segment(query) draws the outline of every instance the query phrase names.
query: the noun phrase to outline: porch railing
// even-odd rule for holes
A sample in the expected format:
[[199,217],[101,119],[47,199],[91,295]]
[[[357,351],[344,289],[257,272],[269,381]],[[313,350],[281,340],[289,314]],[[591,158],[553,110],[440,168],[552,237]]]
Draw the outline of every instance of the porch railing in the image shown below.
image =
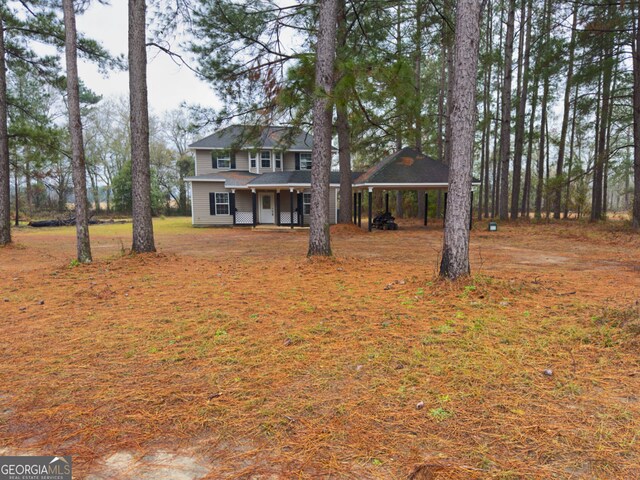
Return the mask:
[[[291,223],[291,212],[287,211],[288,212],[281,211],[280,214],[280,224],[285,225],[290,225]],[[296,224],[298,223],[298,216],[297,212],[293,212],[293,223]]]
[[249,225],[253,224],[253,213],[251,212],[246,212],[236,211],[236,224],[241,225]]

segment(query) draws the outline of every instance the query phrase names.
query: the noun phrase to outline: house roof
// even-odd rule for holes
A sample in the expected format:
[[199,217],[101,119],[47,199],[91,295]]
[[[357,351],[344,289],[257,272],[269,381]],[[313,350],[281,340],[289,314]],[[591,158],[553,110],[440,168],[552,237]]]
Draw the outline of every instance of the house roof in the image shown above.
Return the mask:
[[354,183],[358,185],[389,185],[444,184],[448,184],[449,169],[447,165],[428,156],[413,148],[406,147],[387,157],[357,178]]
[[232,149],[253,148],[280,149],[306,151],[311,151],[313,146],[313,136],[299,129],[285,126],[265,126],[231,125],[189,145],[190,148],[199,149]]

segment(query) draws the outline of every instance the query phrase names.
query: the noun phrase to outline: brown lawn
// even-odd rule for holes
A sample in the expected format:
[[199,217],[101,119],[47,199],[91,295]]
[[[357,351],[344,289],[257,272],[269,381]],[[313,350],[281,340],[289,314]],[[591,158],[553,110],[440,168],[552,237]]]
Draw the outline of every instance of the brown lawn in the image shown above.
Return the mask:
[[[349,227],[334,227],[334,259],[311,261],[305,258],[307,232],[190,228],[188,219],[168,219],[155,221],[159,254],[133,257],[123,253],[129,245],[130,225],[99,225],[90,229],[96,261],[92,266],[71,266],[74,250],[74,228],[16,230],[16,245],[0,250],[0,354],[0,446],[5,453],[72,454],[76,479],[101,469],[113,453],[171,452],[196,458],[212,478],[406,478],[418,464],[426,464],[424,478],[640,478],[640,239],[617,222],[597,226],[575,223],[504,225],[494,234],[477,225],[472,235],[472,278],[458,284],[438,281],[435,276],[443,229],[404,223],[400,231],[368,234]],[[113,478],[138,478],[133,474],[112,473]]]

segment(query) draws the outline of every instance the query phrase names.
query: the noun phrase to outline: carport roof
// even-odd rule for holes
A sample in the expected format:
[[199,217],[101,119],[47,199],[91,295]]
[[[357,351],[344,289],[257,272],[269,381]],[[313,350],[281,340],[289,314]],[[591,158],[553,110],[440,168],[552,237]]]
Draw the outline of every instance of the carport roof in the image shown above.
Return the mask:
[[[354,187],[376,187],[395,188],[436,187],[443,187],[448,186],[449,166],[426,155],[414,148],[405,147],[373,166],[354,181]],[[479,180],[473,179],[475,185]]]

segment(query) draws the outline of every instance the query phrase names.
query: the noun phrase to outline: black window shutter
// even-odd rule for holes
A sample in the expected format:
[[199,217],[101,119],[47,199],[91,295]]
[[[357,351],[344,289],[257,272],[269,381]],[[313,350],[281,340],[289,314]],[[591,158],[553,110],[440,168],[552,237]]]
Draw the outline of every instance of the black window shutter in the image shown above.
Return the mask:
[[297,152],[295,154],[295,170],[300,170],[300,154],[301,153]]
[[236,169],[236,153],[235,151],[231,151],[230,154],[230,168],[232,169]]
[[234,214],[235,210],[235,193],[230,192],[229,195],[229,214],[232,215]]
[[217,195],[213,192],[212,192],[210,193],[209,193],[210,213],[210,215],[216,215],[215,206],[215,195]]
[[216,151],[212,151],[211,153],[212,163],[212,168],[217,169],[217,155]]

